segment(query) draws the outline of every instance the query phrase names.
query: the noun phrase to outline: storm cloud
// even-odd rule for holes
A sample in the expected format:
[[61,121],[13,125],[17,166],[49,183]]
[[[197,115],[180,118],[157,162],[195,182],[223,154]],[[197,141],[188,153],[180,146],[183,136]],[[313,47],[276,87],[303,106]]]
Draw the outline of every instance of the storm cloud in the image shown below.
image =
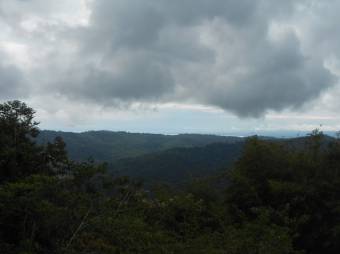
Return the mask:
[[146,103],[190,103],[218,107],[241,116],[261,116],[269,110],[278,111],[289,108],[299,108],[336,84],[339,76],[328,63],[330,59],[339,60],[340,33],[335,29],[336,21],[320,20],[325,13],[333,14],[340,5],[338,1],[323,1],[322,5],[312,1],[230,0],[97,0],[87,1],[75,0],[61,1],[15,0],[0,0],[0,26],[7,29],[0,37],[2,42],[0,50],[9,55],[8,45],[21,45],[26,50],[16,59],[14,55],[10,67],[0,63],[0,86],[2,94],[23,96],[25,90],[32,90],[38,94],[55,94],[71,101],[90,102],[99,105],[128,105],[135,102]]

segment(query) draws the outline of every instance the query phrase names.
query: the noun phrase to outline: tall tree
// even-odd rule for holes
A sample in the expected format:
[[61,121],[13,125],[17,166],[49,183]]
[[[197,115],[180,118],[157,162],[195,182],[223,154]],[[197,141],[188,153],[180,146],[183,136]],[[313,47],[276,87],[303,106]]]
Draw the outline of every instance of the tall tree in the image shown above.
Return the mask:
[[35,144],[34,139],[39,134],[38,123],[33,120],[34,118],[35,111],[24,103],[16,100],[17,101],[10,101],[0,104],[0,182],[16,179],[16,178],[29,175],[37,172],[44,167],[43,147]]

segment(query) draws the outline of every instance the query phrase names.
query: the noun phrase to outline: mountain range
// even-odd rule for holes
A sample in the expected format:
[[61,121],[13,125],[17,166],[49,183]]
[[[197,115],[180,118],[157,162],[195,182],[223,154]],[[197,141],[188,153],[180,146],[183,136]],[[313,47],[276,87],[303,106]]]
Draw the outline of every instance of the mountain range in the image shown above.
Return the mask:
[[[230,167],[239,157],[246,139],[241,137],[209,135],[195,134],[189,134],[171,135],[102,131],[92,131],[77,133],[45,130],[41,132],[36,141],[41,144],[53,141],[58,136],[62,137],[66,144],[66,149],[71,159],[75,161],[86,161],[90,159],[98,163],[107,163],[109,171],[113,174],[119,176],[127,176],[149,182],[161,182],[173,184],[177,184],[186,182],[194,178],[211,175]],[[260,137],[261,139],[272,140],[283,143],[291,148],[297,149],[305,147],[306,138],[302,137],[289,139],[280,139],[268,137]],[[324,137],[324,145],[332,139],[329,135]]]
[[91,159],[99,163],[106,162],[110,171],[115,175],[132,177],[149,182],[182,183],[195,177],[209,175],[231,165],[238,157],[240,153],[244,142],[244,138],[238,137],[195,134],[188,134],[170,135],[103,131],[91,131],[78,133],[42,130],[37,138],[37,142],[41,144],[53,141],[58,136],[62,137],[66,144],[66,149],[71,159],[77,161],[84,161]]
[[90,131],[79,133],[56,131],[42,130],[37,139],[37,143],[43,143],[52,142],[56,136],[61,136],[67,145],[66,148],[71,159],[78,161],[86,160],[91,158],[98,162],[106,162],[110,163],[119,159],[135,157],[156,152],[164,151],[168,149],[180,147],[188,148],[193,147],[200,147],[215,143],[223,143],[234,144],[243,140],[243,138],[237,137],[211,135],[191,134],[168,135],[158,134],[133,133],[123,132],[101,131]]

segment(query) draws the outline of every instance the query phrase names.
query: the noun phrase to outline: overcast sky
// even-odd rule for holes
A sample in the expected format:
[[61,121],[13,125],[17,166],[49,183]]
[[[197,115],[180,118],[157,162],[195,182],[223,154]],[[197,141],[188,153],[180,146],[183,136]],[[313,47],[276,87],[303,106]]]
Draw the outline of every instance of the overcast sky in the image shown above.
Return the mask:
[[41,128],[77,131],[96,129],[123,130],[145,132],[176,133],[180,132],[233,133],[286,130],[307,131],[322,125],[323,130],[340,130],[340,81],[340,0],[123,0],[0,0],[0,102],[15,99],[23,100],[36,109]]

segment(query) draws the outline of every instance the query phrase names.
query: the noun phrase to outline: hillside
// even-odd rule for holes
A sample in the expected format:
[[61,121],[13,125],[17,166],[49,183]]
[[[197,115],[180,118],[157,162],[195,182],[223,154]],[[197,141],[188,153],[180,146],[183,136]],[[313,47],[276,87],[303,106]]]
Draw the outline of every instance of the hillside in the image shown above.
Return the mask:
[[151,134],[104,131],[91,131],[80,133],[49,131],[41,131],[37,139],[38,143],[42,144],[53,141],[56,136],[61,136],[67,145],[66,149],[71,159],[78,161],[82,161],[91,158],[98,162],[107,162],[111,163],[119,159],[139,156],[147,154],[166,150],[177,147],[200,147],[215,143],[227,143],[232,144],[243,140],[242,138],[210,135],[189,134],[171,135]]
[[183,148],[175,148],[151,154],[141,156],[134,158],[128,158],[119,160],[109,166],[110,171],[116,175],[127,176],[140,179],[149,182],[159,182],[176,184],[186,182],[193,178],[204,176],[211,175],[220,170],[225,169],[233,163],[241,154],[244,142],[232,143],[234,144],[222,143],[211,144],[203,147]]
[[[67,144],[66,148],[71,159],[77,161],[85,161],[91,157],[96,162],[107,162],[109,171],[114,175],[123,176],[128,176],[142,181],[149,184],[159,182],[170,184],[182,184],[193,178],[216,174],[219,170],[228,168],[240,156],[245,140],[244,138],[207,135],[190,134],[172,135],[150,134],[103,131],[91,131],[80,133],[61,132],[51,131],[42,131],[38,137],[38,143],[52,142],[56,136],[61,136]],[[286,146],[290,149],[304,150],[310,141],[309,137],[303,137],[288,139],[281,139],[262,136],[258,139],[270,141]],[[326,148],[333,138],[325,135],[319,146]]]

